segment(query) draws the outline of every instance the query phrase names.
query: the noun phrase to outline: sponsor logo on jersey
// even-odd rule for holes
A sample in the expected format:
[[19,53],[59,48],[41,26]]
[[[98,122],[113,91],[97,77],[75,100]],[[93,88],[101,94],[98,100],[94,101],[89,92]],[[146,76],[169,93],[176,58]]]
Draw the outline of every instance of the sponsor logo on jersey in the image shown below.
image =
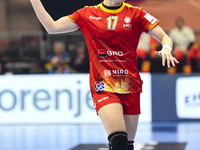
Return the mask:
[[107,51],[104,49],[99,49],[98,52],[99,57],[103,57],[112,56],[123,56],[123,52],[121,51]]
[[98,100],[98,104],[99,103],[103,101],[108,99],[110,97],[108,96],[103,98]]
[[151,24],[153,24],[158,20],[156,18],[152,16],[148,13],[144,16],[150,23],[151,21]]
[[123,24],[123,28],[126,30],[130,30],[132,28],[132,24]]
[[111,76],[111,70],[104,70],[104,75],[107,77]]
[[107,53],[105,49],[99,49],[98,52],[99,57],[107,57]]
[[121,51],[107,51],[107,55],[110,56],[123,56],[123,52]]
[[129,72],[127,71],[129,70],[104,70],[104,75],[107,77],[112,76],[116,76],[114,77],[119,76],[127,76]]
[[124,22],[128,24],[129,23],[131,22],[131,18],[128,16],[126,16],[124,20]]
[[97,17],[89,16],[89,19],[99,20],[103,19],[101,17]]

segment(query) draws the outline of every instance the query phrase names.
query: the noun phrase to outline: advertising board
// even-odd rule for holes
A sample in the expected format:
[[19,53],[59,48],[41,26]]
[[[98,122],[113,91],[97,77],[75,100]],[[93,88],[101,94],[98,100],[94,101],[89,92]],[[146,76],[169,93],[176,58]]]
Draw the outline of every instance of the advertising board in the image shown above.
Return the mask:
[[200,77],[181,77],[177,79],[176,84],[176,104],[177,116],[180,118],[200,119]]
[[[100,123],[100,119],[96,114],[93,104],[89,86],[89,74],[70,74],[68,75],[24,75],[4,76],[0,76],[0,124],[50,124],[73,123]],[[140,122],[151,122],[151,78],[150,74],[142,74],[141,76],[145,83],[143,87],[144,92],[141,96],[141,106],[142,114],[140,118]]]

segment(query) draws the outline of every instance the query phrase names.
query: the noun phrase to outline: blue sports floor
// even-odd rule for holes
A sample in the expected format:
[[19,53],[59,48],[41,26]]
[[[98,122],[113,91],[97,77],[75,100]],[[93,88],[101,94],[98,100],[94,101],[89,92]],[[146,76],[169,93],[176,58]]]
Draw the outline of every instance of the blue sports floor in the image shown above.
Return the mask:
[[[75,147],[80,144],[107,144],[107,136],[101,124],[95,125],[15,125],[17,126],[9,125],[0,125],[0,150],[69,150]],[[160,143],[187,143],[185,150],[200,150],[200,122],[195,122],[193,123],[163,123],[143,124],[139,124],[138,130],[135,141],[135,150],[144,150],[144,143],[151,143],[155,144]],[[148,150],[153,150],[155,149],[149,146]],[[96,150],[105,150],[105,148],[99,148]]]

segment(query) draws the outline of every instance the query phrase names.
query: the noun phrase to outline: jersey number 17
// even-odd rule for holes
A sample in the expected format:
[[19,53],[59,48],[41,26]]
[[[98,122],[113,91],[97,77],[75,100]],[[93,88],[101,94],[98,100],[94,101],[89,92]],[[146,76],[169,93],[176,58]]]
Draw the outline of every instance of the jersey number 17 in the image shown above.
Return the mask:
[[116,29],[117,24],[118,20],[118,16],[110,16],[106,18],[107,22],[107,29],[114,29],[112,30]]

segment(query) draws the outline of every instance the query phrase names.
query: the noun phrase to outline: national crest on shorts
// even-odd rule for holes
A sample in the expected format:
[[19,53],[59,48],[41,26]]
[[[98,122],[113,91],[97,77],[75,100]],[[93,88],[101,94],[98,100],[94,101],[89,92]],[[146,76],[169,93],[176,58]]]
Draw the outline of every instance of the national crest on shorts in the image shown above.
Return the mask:
[[131,22],[131,18],[128,16],[126,16],[124,20],[125,23],[130,23]]

